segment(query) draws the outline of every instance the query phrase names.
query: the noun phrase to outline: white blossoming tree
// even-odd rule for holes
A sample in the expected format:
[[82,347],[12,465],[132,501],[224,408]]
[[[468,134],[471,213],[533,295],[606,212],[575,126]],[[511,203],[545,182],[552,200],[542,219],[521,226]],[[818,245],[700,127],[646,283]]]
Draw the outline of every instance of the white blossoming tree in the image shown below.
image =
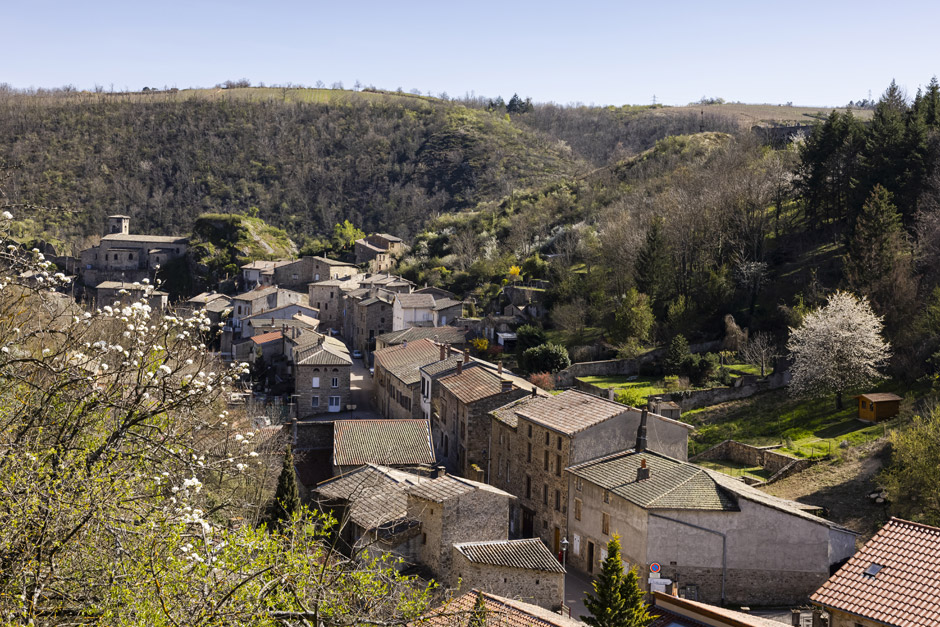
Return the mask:
[[843,408],[843,393],[872,383],[884,377],[878,369],[885,365],[891,353],[889,343],[882,338],[882,318],[876,315],[865,298],[859,299],[849,292],[839,291],[830,296],[826,305],[808,314],[799,328],[791,329],[787,346],[792,360],[792,378],[789,388],[791,394],[800,397],[812,397],[835,393],[837,410]]
[[[213,332],[205,315],[179,316],[151,310],[144,300],[101,304],[100,309],[84,310],[61,290],[69,284],[36,249],[29,253],[11,242],[0,251],[0,621],[4,624],[212,625],[299,624],[334,626],[360,624],[404,624],[425,609],[427,595],[385,564],[353,562],[336,553],[328,540],[328,521],[303,512],[275,531],[256,524],[264,491],[271,492],[281,459],[258,446],[259,435],[222,409],[221,394],[246,365],[225,366],[205,348],[206,335]],[[0,213],[0,235],[7,243],[12,216]]]

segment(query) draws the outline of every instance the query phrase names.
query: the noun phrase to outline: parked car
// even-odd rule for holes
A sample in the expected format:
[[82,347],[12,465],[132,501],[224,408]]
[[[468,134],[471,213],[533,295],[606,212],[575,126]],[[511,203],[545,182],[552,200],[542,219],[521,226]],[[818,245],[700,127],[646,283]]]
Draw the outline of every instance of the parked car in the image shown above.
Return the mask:
[[352,356],[353,358],[358,359],[362,359],[363,355],[362,351],[357,349],[352,351]]

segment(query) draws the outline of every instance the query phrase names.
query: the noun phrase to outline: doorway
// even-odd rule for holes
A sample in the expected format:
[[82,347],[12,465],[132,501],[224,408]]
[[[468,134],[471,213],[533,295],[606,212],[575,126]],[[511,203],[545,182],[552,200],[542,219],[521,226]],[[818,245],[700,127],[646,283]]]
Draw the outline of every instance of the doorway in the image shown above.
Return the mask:
[[592,575],[594,571],[594,556],[595,546],[593,542],[589,541],[587,547],[587,572]]
[[534,537],[534,512],[526,508],[522,508],[522,538],[530,538]]

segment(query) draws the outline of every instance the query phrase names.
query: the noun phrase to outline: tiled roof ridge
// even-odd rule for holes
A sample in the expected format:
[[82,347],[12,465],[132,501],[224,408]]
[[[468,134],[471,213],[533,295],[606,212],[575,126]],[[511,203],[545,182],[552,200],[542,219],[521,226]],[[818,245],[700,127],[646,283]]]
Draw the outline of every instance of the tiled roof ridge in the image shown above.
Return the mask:
[[474,541],[460,542],[456,543],[456,546],[477,546],[499,544],[512,544],[531,543],[534,541],[541,542],[541,539],[537,538],[521,538],[519,539],[486,540],[478,541]]
[[[653,507],[656,502],[664,498],[698,477],[704,475],[710,479],[716,486],[719,490],[723,489],[716,482],[701,469],[697,469],[694,473],[691,474],[683,480],[674,485],[658,496],[650,502],[649,501],[648,507]],[[625,482],[629,484],[633,482]]]
[[878,531],[879,535],[890,523],[897,523],[920,528],[940,534],[940,527],[929,525],[925,523],[921,523],[904,519],[898,517],[892,516],[882,529]]

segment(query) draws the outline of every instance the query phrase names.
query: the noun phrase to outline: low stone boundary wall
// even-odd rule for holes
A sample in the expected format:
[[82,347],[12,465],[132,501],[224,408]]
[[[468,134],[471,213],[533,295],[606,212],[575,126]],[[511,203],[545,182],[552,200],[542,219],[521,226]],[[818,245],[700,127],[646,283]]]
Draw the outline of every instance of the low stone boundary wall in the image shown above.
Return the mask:
[[758,447],[731,440],[726,440],[688,460],[692,462],[707,460],[717,461],[722,460],[731,461],[752,467],[759,466],[772,475],[764,482],[755,483],[751,485],[765,485],[801,471],[813,464],[815,460],[797,458],[774,451],[779,445],[764,447]]
[[754,383],[730,387],[713,388],[704,390],[687,390],[659,395],[665,400],[670,400],[679,404],[683,412],[726,402],[750,397],[758,393],[784,387],[789,384],[791,373],[787,372],[773,374]]

